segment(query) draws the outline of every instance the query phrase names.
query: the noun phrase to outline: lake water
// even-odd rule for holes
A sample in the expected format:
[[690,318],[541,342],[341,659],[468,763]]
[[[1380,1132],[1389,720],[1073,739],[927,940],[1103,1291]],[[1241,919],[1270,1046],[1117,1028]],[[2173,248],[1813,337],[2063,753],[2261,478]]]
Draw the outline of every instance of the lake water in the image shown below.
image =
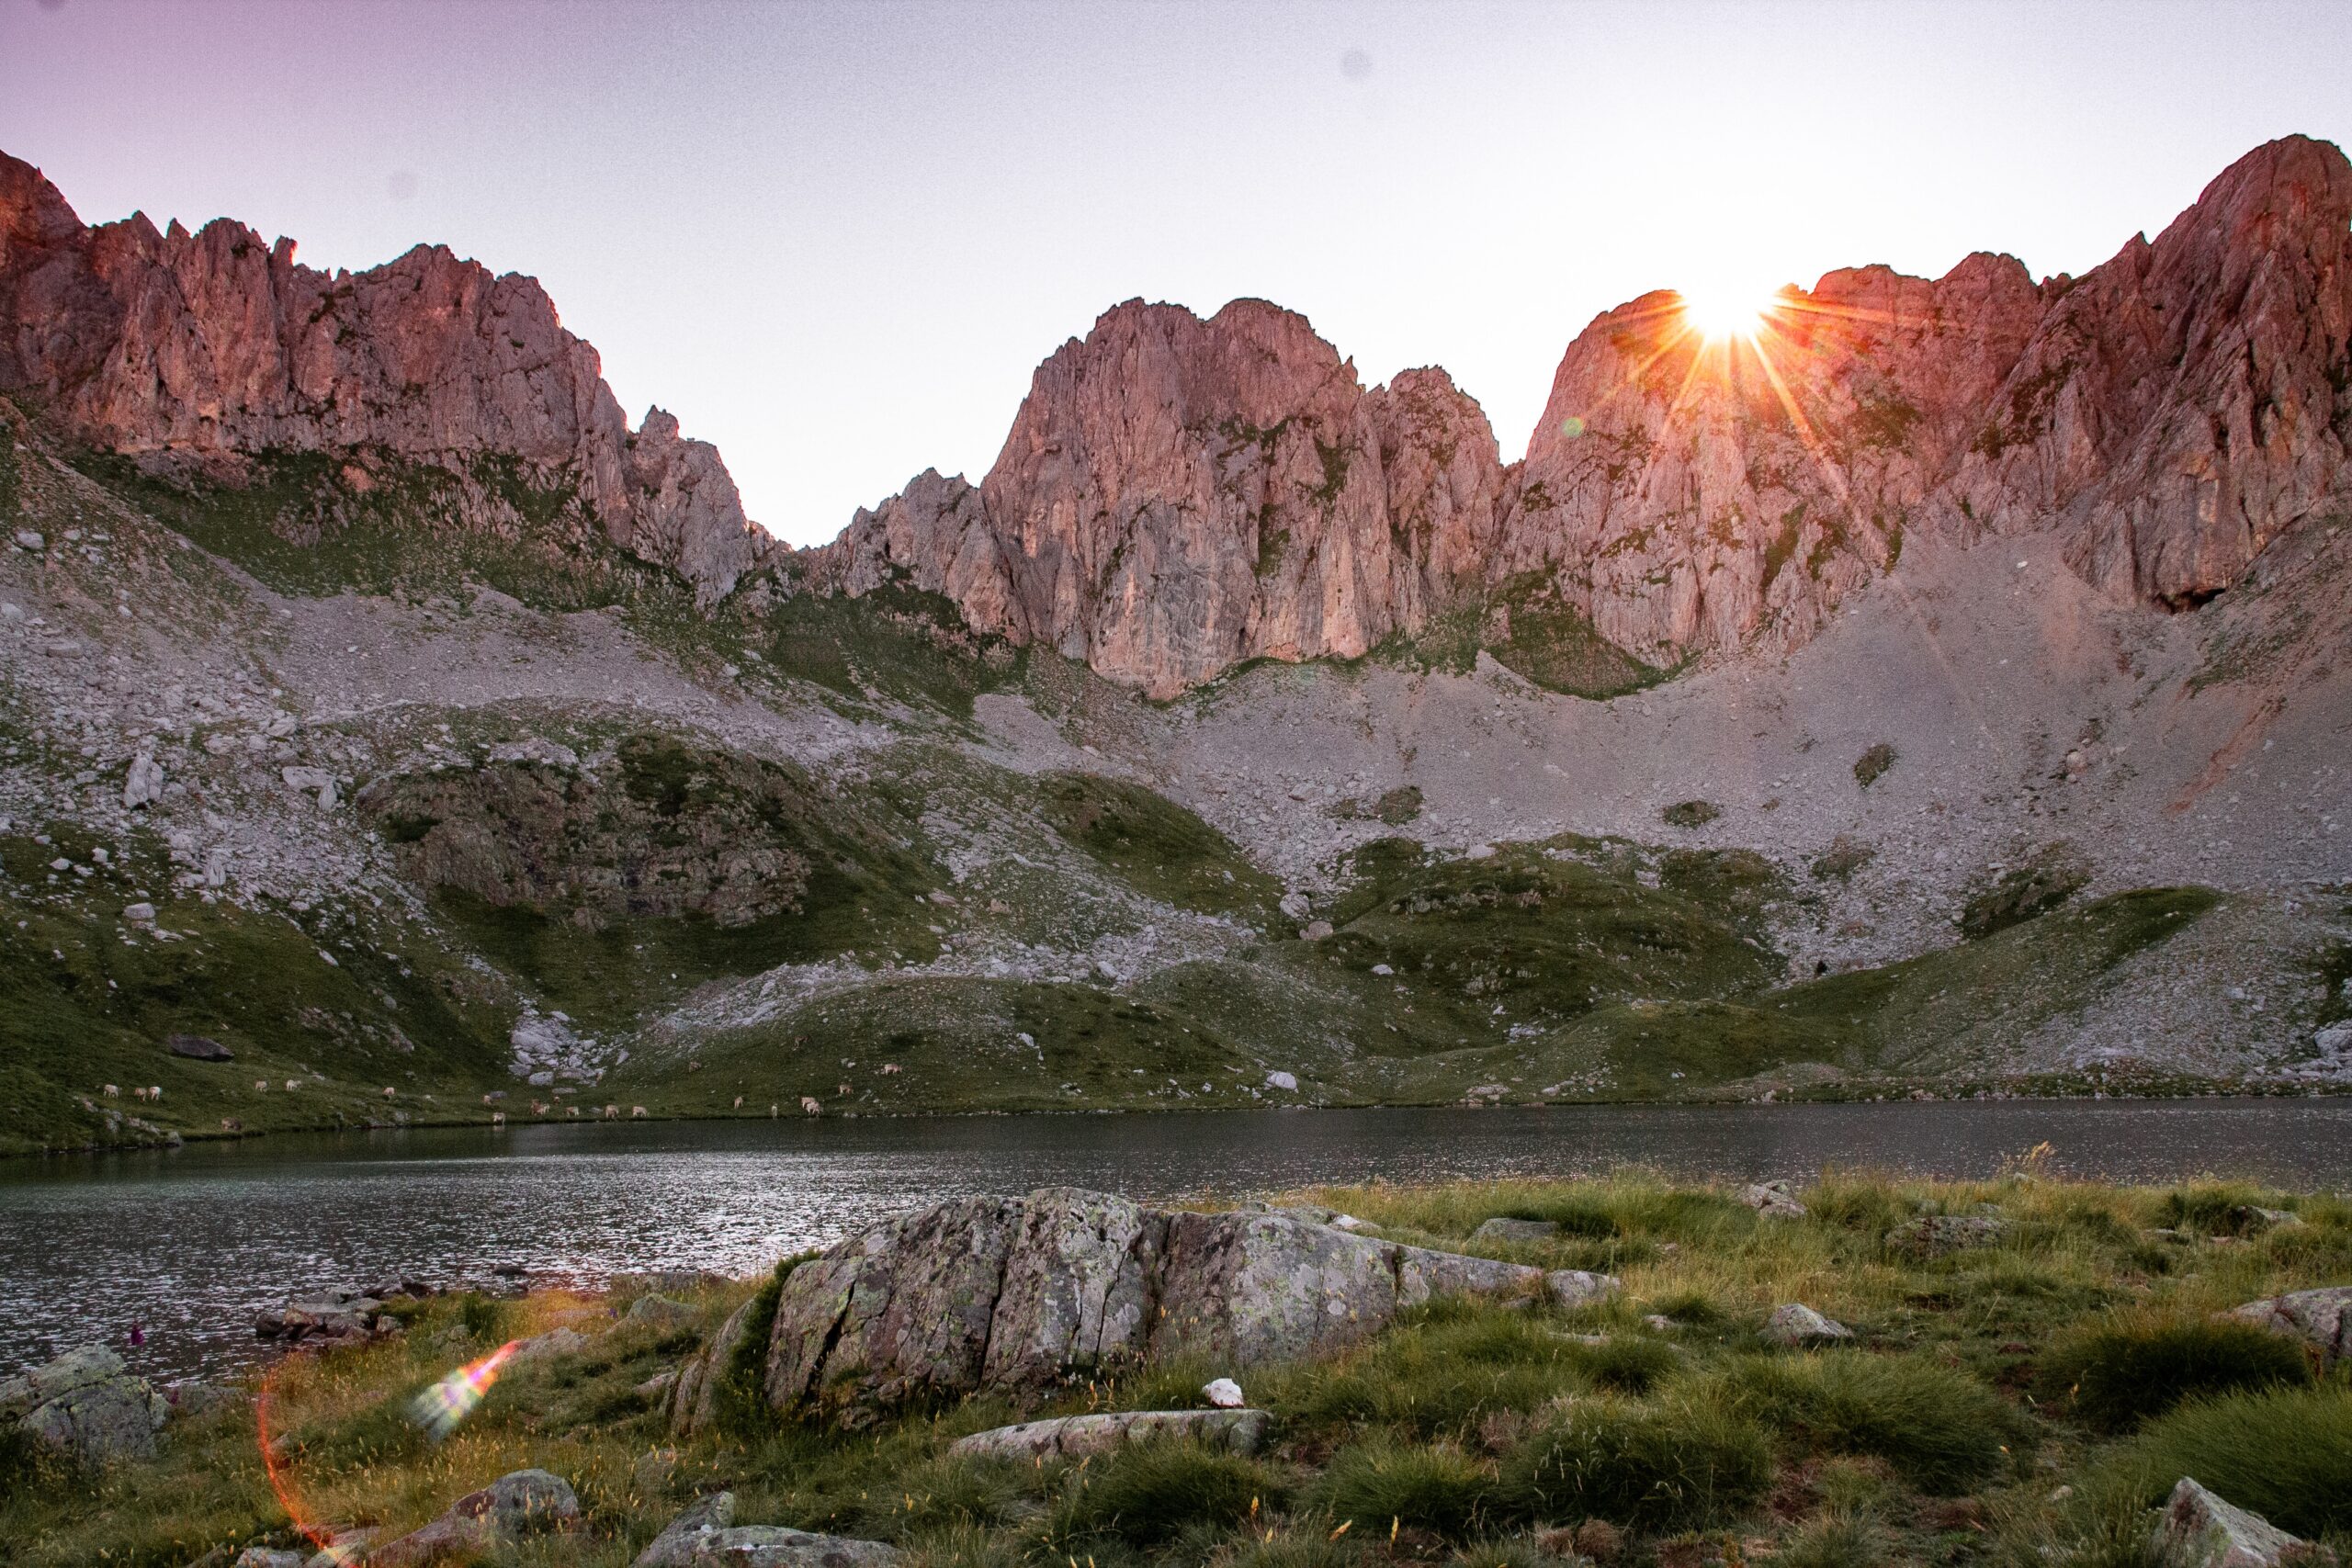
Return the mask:
[[2203,1173],[2251,1176],[2301,1190],[2352,1189],[2352,1100],[2208,1100],[1325,1111],[663,1123],[435,1130],[281,1137],[164,1151],[0,1163],[0,1373],[79,1343],[120,1343],[134,1321],[149,1338],[132,1359],[155,1374],[218,1373],[263,1357],[249,1329],[254,1313],[301,1286],[349,1284],[390,1274],[482,1280],[500,1263],[588,1283],[623,1270],[695,1267],[744,1274],[787,1252],[833,1240],[883,1213],[946,1196],[1073,1184],[1148,1199],[1261,1194],[1313,1183],[1595,1172],[1641,1163],[1689,1177],[1806,1178],[1833,1164],[1959,1177],[1985,1176],[2044,1141],[2066,1173],[2126,1181],[2162,1181]]

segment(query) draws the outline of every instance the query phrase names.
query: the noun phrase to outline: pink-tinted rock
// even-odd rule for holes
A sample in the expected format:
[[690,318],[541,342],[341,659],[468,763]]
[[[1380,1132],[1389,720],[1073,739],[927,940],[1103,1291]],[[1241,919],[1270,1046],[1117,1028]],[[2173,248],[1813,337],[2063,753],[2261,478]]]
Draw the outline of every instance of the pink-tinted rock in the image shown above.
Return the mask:
[[[418,246],[390,264],[356,274],[320,272],[296,264],[292,241],[266,244],[254,231],[223,218],[191,234],[175,223],[161,233],[143,217],[85,228],[38,169],[0,154],[0,393],[33,393],[70,434],[98,446],[234,478],[245,457],[271,451],[387,454],[461,472],[484,454],[517,460],[535,480],[575,488],[580,505],[620,547],[683,573],[707,601],[725,594],[773,546],[748,520],[714,447],[679,439],[674,419],[655,410],[634,438],[601,373],[595,350],[562,329],[552,302],[533,278],[491,272],[440,247]],[[492,526],[491,498],[469,486],[460,520]]]

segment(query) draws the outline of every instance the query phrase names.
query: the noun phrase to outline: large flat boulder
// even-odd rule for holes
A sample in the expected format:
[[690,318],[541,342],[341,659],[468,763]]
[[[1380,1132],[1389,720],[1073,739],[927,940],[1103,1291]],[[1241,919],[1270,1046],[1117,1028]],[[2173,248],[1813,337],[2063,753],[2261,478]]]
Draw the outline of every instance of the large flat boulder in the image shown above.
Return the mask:
[[[848,1416],[915,1400],[990,1390],[1024,1398],[1117,1365],[1188,1351],[1237,1367],[1319,1355],[1378,1332],[1402,1309],[1443,1294],[1538,1294],[1547,1289],[1541,1270],[1519,1265],[1398,1245],[1288,1213],[1204,1213],[1148,1209],[1112,1195],[1049,1188],[1019,1198],[960,1198],[885,1221],[795,1268],[784,1280],[767,1338],[763,1384],[769,1403],[782,1411],[821,1405]],[[690,1431],[707,1419],[717,1346],[681,1375],[671,1394],[673,1426]],[[739,1343],[757,1325],[729,1322]]]

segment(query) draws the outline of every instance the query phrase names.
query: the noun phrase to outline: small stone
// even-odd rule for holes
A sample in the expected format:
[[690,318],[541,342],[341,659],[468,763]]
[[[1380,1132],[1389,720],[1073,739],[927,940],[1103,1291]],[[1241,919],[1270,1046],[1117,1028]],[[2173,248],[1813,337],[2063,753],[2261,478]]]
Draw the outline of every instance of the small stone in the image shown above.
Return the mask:
[[1298,1088],[1298,1080],[1295,1075],[1287,1071],[1269,1071],[1264,1080],[1267,1087],[1284,1091],[1295,1091]]
[[1560,1233],[1560,1225],[1555,1222],[1496,1216],[1484,1221],[1471,1234],[1470,1240],[1474,1242],[1528,1243],[1555,1239]]
[[1609,1299],[1622,1291],[1622,1280],[1616,1276],[1582,1270],[1564,1269],[1547,1272],[1544,1277],[1544,1288],[1555,1303],[1562,1307],[1576,1307]]
[[1238,1382],[1229,1378],[1217,1378],[1204,1386],[1202,1393],[1211,1405],[1222,1409],[1238,1409],[1245,1404],[1243,1393]]
[[23,528],[14,534],[14,542],[18,547],[30,551],[39,551],[45,548],[46,543],[44,536],[37,531]]
[[1745,1186],[1738,1193],[1739,1201],[1766,1217],[1785,1218],[1803,1218],[1809,1213],[1804,1205],[1794,1198],[1786,1180],[1776,1180]]
[[1767,1341],[1786,1347],[1793,1347],[1850,1341],[1855,1337],[1849,1328],[1806,1305],[1800,1303],[1784,1303],[1775,1308],[1762,1332]]

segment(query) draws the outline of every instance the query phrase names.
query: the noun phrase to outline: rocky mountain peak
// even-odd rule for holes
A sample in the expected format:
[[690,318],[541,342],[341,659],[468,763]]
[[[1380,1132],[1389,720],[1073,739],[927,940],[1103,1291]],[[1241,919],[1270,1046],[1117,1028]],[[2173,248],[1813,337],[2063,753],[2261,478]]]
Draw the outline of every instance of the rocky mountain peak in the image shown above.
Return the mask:
[[[2352,295],[2352,167],[2333,145],[2295,136],[2260,147],[2225,172],[2153,243],[2140,237],[2085,276],[2036,280],[2015,257],[1978,252],[1933,280],[1869,265],[1787,289],[1757,339],[1711,342],[1693,331],[1671,291],[1648,294],[1600,316],[1566,350],[1523,464],[1502,467],[1483,412],[1439,370],[1415,370],[1374,389],[1297,314],[1243,299],[1204,320],[1179,307],[1127,301],[1041,366],[1001,456],[977,491],[923,492],[953,512],[931,515],[912,492],[862,518],[830,553],[881,562],[957,600],[976,626],[1047,642],[1111,678],[1169,695],[1250,658],[1352,657],[1452,606],[1474,606],[1490,646],[1541,616],[1553,641],[1591,639],[1652,668],[1743,647],[1784,652],[1808,640],[1847,595],[1898,568],[1905,542],[2054,531],[2074,570],[2118,600],[2181,608],[2225,589],[2270,542],[2345,487]],[[873,570],[822,577],[854,592]]]
[[[69,437],[165,468],[190,467],[233,479],[246,460],[271,452],[375,452],[459,471],[484,455],[518,460],[536,481],[577,494],[580,524],[600,527],[616,545],[684,573],[707,600],[725,594],[769,546],[747,518],[714,448],[678,439],[673,421],[632,441],[592,347],[563,330],[552,302],[534,278],[493,273],[437,245],[419,245],[382,267],[329,275],[296,264],[292,241],[267,244],[249,227],[220,218],[192,234],[175,221],[160,233],[143,215],[87,228],[36,168],[0,154],[0,393],[34,392]],[[458,525],[492,525],[486,518],[460,515]]]

